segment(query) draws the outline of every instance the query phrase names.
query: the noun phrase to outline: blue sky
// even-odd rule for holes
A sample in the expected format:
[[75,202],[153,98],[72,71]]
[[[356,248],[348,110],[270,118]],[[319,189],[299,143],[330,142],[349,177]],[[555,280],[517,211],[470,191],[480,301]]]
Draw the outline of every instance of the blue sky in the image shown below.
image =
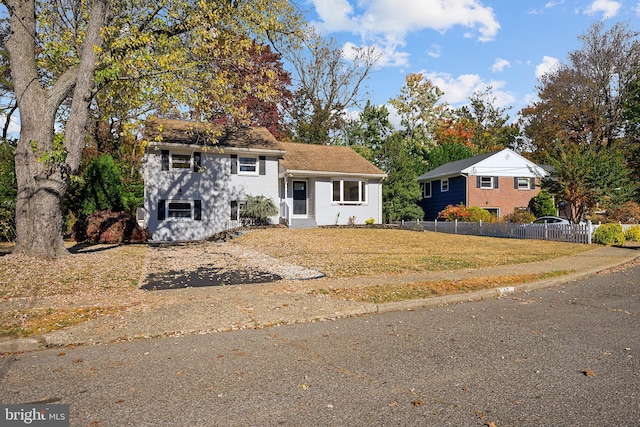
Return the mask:
[[585,33],[594,22],[604,21],[607,27],[618,22],[628,22],[631,29],[640,31],[640,0],[553,0],[549,1],[529,0],[302,0],[299,4],[306,12],[307,17],[324,35],[333,37],[345,46],[376,46],[382,54],[382,58],[366,84],[373,104],[379,105],[398,95],[408,73],[421,72],[445,93],[442,99],[455,107],[466,104],[471,93],[492,86],[497,106],[509,109],[508,114],[514,119],[518,111],[535,99],[539,76],[559,62],[566,63],[568,53],[583,47],[578,37]]

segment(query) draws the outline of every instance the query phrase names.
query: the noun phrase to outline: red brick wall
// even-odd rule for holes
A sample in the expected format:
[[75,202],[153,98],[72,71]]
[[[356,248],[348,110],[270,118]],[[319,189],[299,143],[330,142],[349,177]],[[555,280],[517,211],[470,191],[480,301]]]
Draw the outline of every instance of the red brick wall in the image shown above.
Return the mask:
[[496,177],[499,181],[498,188],[488,189],[477,188],[476,176],[469,176],[468,183],[468,207],[477,206],[484,208],[499,208],[499,213],[500,217],[511,214],[515,208],[527,207],[530,200],[538,194],[539,190],[539,179],[536,179],[536,188],[529,190],[519,190],[514,188],[514,177]]

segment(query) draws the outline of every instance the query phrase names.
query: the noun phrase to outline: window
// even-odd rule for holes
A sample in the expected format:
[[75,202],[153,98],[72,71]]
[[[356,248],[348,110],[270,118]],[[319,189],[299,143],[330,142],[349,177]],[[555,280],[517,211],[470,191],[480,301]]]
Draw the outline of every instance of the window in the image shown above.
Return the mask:
[[258,174],[257,163],[257,158],[253,157],[238,157],[238,166],[239,174],[256,175]]
[[482,189],[498,189],[499,187],[499,177],[495,176],[477,176],[476,178],[477,182],[476,183],[476,187]]
[[164,220],[167,218],[187,218],[197,220],[201,220],[201,200],[159,200],[158,205],[158,220]]
[[332,201],[335,203],[355,204],[362,203],[366,203],[367,199],[367,185],[365,181],[343,180],[334,180],[332,183]]
[[431,182],[425,182],[427,183],[422,183],[422,186],[423,198],[430,198],[431,196]]
[[534,189],[535,187],[535,178],[520,177],[516,177],[515,179],[514,177],[514,185],[515,189],[523,190],[527,190]]
[[173,153],[168,150],[162,150],[162,158],[161,162],[163,171],[174,170],[192,170],[195,172],[201,172],[201,153],[197,152],[184,154],[185,153]]
[[449,191],[449,181],[448,179],[444,179],[442,180],[441,181],[441,192],[445,192]]
[[480,178],[479,176],[480,182],[480,188],[487,189],[492,189],[493,187],[493,177],[481,176]]

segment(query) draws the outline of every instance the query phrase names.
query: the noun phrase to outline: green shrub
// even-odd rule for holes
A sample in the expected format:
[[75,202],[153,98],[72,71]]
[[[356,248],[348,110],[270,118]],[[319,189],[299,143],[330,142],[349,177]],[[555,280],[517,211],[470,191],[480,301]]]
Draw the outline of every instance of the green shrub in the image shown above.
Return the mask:
[[465,221],[472,222],[496,222],[497,218],[488,211],[487,210],[477,206],[472,206],[466,209],[469,214]]
[[244,219],[252,220],[255,225],[267,225],[271,223],[270,217],[278,215],[279,211],[273,200],[264,196],[254,196],[248,195],[245,203],[240,210],[240,216]]
[[369,218],[365,220],[365,224],[369,225],[373,225],[375,223],[375,219],[373,218]]
[[625,235],[620,224],[609,223],[607,224],[603,224],[598,227],[593,234],[592,242],[605,245],[623,245],[625,242]]
[[553,216],[557,215],[557,211],[555,207],[553,199],[551,195],[545,191],[540,191],[536,196],[531,199],[529,203],[529,207],[531,211],[535,217],[548,216]]
[[626,230],[624,235],[625,235],[626,240],[629,241],[640,242],[640,225],[634,225]]

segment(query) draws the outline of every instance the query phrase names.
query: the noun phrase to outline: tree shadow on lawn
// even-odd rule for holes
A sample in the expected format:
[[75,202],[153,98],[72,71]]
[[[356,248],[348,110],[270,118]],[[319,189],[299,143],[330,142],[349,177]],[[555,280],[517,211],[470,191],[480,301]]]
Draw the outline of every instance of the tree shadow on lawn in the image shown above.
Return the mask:
[[174,270],[162,273],[155,273],[148,276],[147,283],[140,288],[144,290],[159,290],[180,289],[190,287],[220,286],[244,284],[267,283],[277,281],[283,278],[275,274],[248,269],[240,270],[225,270],[220,268],[205,266],[191,272],[183,272]]

